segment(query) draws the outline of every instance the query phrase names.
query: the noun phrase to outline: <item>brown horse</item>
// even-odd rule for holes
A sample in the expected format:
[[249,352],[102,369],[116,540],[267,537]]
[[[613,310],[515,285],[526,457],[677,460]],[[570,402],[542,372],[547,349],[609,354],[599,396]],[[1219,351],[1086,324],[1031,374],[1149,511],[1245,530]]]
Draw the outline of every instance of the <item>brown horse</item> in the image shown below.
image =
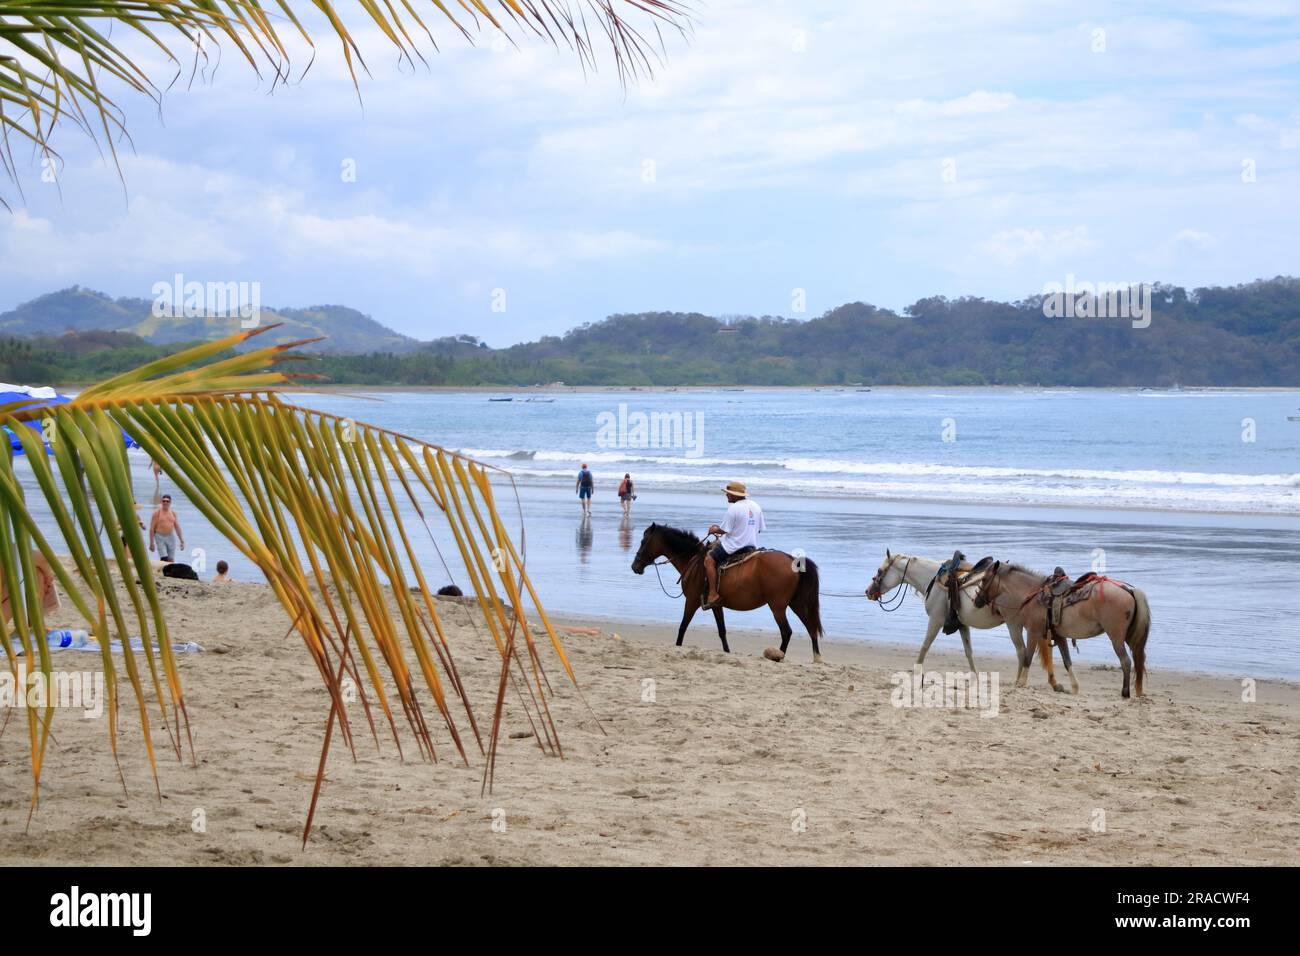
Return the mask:
[[[1064,691],[1054,675],[1049,634],[1054,631],[1074,693],[1080,691],[1065,646],[1065,639],[1085,639],[1105,633],[1109,636],[1123,671],[1122,698],[1129,698],[1131,668],[1136,670],[1136,695],[1144,696],[1145,650],[1151,623],[1150,609],[1144,592],[1123,582],[1102,576],[1095,577],[1085,586],[1092,588],[1084,597],[1063,608],[1059,626],[1049,627],[1049,606],[1042,602],[1051,578],[1014,564],[998,561],[991,567],[975,599],[976,607],[988,605],[1000,614],[1018,613],[1026,629],[1029,649],[1022,666],[1028,667],[1034,647],[1040,647],[1040,656],[1052,687],[1059,692]],[[1132,649],[1133,661],[1130,665],[1128,649]]]
[[[824,632],[820,621],[819,600],[819,574],[816,564],[805,557],[795,558],[780,551],[764,551],[747,561],[724,571],[720,577],[720,605],[713,609],[723,650],[729,653],[722,608],[747,612],[767,604],[781,632],[780,652],[769,651],[770,659],[783,660],[793,631],[786,614],[787,607],[793,611],[806,628],[811,639],[815,662],[821,662],[818,639]],[[690,532],[652,523],[645,531],[631,569],[637,574],[643,574],[646,567],[664,558],[678,573],[685,605],[676,643],[681,646],[688,626],[705,597],[704,547],[700,539]]]

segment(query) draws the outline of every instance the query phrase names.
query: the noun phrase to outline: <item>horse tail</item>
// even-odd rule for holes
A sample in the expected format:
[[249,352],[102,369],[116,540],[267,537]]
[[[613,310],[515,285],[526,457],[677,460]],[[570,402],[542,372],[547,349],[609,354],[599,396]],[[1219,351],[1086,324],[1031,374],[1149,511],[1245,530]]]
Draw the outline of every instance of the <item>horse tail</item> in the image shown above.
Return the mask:
[[1151,622],[1150,608],[1145,593],[1136,587],[1130,590],[1135,605],[1133,617],[1129,624],[1125,637],[1125,642],[1130,648],[1143,653],[1137,676],[1140,680],[1145,671],[1145,645],[1148,638]]
[[803,623],[814,639],[825,636],[820,617],[819,574],[817,566],[812,560],[805,559],[804,568],[799,574],[799,580],[790,603],[791,608]]

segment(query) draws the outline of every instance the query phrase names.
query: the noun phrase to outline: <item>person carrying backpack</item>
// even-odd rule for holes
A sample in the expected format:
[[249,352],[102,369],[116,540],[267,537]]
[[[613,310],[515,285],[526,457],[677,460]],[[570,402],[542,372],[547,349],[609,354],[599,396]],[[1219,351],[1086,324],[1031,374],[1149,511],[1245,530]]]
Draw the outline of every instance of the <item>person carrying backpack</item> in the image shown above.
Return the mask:
[[583,463],[577,477],[576,492],[580,500],[584,516],[590,514],[591,501],[594,490],[594,478],[586,463]]

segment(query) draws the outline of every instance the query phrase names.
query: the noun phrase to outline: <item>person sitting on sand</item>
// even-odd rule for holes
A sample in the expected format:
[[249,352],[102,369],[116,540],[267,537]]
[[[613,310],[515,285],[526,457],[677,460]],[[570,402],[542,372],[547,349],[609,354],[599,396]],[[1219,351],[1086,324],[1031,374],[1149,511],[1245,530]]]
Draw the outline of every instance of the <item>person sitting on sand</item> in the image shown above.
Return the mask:
[[742,550],[757,547],[757,535],[766,529],[763,513],[757,502],[747,497],[745,484],[733,480],[723,490],[729,505],[721,524],[710,525],[709,534],[721,535],[720,540],[705,558],[705,567],[709,590],[708,597],[702,608],[709,609],[717,605],[720,599],[718,592],[718,565],[724,563],[727,558]]
[[153,514],[149,529],[149,548],[151,552],[157,550],[160,559],[165,563],[175,562],[179,540],[179,550],[184,551],[185,545],[183,535],[176,513],[171,509],[171,495],[162,495],[160,506]]
[[216,584],[224,584],[233,583],[228,573],[229,569],[228,563],[224,560],[218,560],[216,567],[217,573],[211,583]]

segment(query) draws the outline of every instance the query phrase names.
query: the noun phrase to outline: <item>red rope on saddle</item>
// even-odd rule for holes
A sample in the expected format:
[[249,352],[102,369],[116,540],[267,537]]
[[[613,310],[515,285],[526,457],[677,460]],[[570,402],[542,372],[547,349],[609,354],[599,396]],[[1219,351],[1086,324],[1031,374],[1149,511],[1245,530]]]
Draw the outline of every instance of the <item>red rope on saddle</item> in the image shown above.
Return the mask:
[[[1094,584],[1099,585],[1099,601],[1104,603],[1105,598],[1104,583],[1110,583],[1129,591],[1132,587],[1125,582],[1103,575],[1096,575],[1082,582],[1080,586],[1086,586]],[[1050,587],[1051,581],[1049,580],[1029,595],[1020,605],[1020,610]],[[1074,588],[1064,593],[1068,595]]]

